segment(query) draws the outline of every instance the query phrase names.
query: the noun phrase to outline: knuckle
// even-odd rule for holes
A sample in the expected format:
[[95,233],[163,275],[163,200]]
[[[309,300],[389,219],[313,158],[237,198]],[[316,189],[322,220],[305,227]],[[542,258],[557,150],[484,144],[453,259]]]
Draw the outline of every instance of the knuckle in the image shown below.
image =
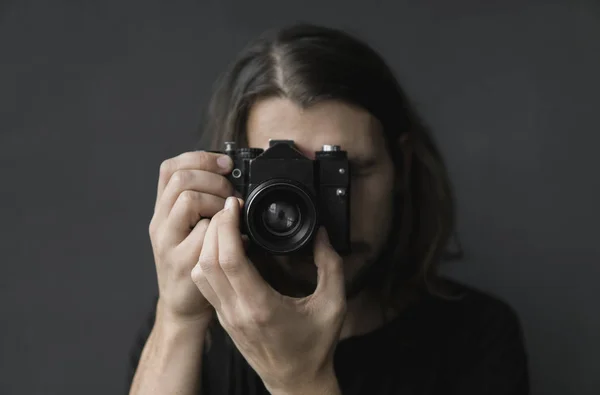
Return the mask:
[[155,236],[157,230],[157,226],[155,218],[153,217],[150,222],[148,226],[148,230],[150,237],[154,237],[154,234]]
[[166,253],[171,249],[166,240],[166,232],[162,231],[156,231],[152,240],[151,239],[152,246],[155,252],[162,258],[165,258]]
[[215,259],[208,257],[201,257],[198,261],[197,267],[198,266],[201,268],[203,272],[207,273],[211,272],[218,263]]
[[150,227],[149,233],[151,244],[156,248],[160,247],[161,243],[161,239],[159,230],[155,227]]
[[199,164],[202,170],[208,168],[210,163],[211,157],[206,151],[197,151],[197,156]]
[[256,308],[251,310],[249,314],[250,315],[250,319],[256,326],[263,327],[268,325],[272,318],[272,313],[270,309],[264,308]]
[[240,318],[240,314],[235,312],[230,312],[223,317],[226,324],[231,329],[236,332],[244,332],[247,325],[246,324],[243,319]]
[[157,253],[162,256],[165,249],[165,245],[166,245],[164,232],[161,232],[160,229],[156,228],[152,228],[150,236],[150,239],[153,250]]
[[227,274],[235,274],[239,272],[240,268],[240,264],[238,259],[231,257],[227,257],[219,260],[219,263],[223,271]]
[[160,176],[168,178],[174,167],[172,158],[163,161],[160,166],[159,171]]
[[191,273],[191,277],[193,281],[193,282],[197,283],[203,281],[204,279],[204,272],[201,266],[200,265],[196,265],[192,270]]
[[179,197],[182,201],[184,203],[188,205],[193,202],[197,199],[197,193],[194,191],[188,190],[184,190],[184,191],[180,193]]
[[189,173],[186,171],[180,170],[176,170],[173,174],[170,181],[174,183],[176,185],[180,187],[184,186],[187,181],[189,177]]

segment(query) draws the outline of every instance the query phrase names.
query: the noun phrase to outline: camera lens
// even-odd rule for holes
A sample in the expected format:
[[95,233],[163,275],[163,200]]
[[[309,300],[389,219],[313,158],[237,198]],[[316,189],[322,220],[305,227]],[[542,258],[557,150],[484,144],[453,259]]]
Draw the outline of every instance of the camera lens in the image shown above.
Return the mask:
[[301,220],[301,214],[298,206],[289,202],[283,201],[276,201],[269,204],[266,210],[263,211],[262,217],[265,228],[274,235],[281,237],[286,236],[294,232],[297,228]]
[[310,191],[302,185],[290,180],[272,179],[259,185],[249,193],[245,207],[244,217],[248,234],[255,243],[264,249],[276,254],[284,254],[291,253],[300,249],[309,243],[317,229],[318,217],[316,200]]

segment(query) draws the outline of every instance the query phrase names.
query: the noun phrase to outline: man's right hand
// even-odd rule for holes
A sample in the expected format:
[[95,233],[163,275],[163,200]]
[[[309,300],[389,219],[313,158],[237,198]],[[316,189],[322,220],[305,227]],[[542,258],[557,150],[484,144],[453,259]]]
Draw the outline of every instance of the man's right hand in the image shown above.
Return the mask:
[[173,323],[198,323],[208,326],[213,314],[213,309],[200,292],[191,279],[191,271],[198,261],[209,219],[224,207],[225,199],[235,193],[233,186],[224,176],[232,171],[232,161],[227,155],[197,151],[185,153],[164,161],[160,167],[157,195],[154,213],[149,226],[149,231],[155,260],[159,291],[159,299],[157,309],[157,319]]

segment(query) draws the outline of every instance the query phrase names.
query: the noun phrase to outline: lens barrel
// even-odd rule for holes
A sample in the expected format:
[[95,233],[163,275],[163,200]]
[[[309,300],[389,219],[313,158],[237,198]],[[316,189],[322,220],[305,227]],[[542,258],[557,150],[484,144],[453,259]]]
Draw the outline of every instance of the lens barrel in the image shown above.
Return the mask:
[[244,214],[248,233],[259,246],[273,254],[286,254],[299,250],[312,240],[317,228],[318,218],[317,204],[312,194],[301,185],[290,180],[272,179],[258,186],[251,191],[246,202]]

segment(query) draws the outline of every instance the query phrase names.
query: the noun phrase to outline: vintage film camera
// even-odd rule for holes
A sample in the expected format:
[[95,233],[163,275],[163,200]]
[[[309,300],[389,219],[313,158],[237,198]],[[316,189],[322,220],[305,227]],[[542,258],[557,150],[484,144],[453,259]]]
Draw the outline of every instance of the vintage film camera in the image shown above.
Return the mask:
[[338,253],[348,253],[350,248],[349,234],[350,194],[350,170],[347,153],[335,145],[324,145],[321,151],[316,151],[314,161],[304,155],[295,147],[293,140],[269,140],[269,149],[251,148],[236,148],[234,142],[226,142],[223,152],[231,157],[234,164],[233,170],[227,177],[242,196],[245,202],[241,217],[241,230],[254,245],[274,255],[298,254],[307,255],[312,254],[312,241],[320,225],[326,228],[332,245]]

